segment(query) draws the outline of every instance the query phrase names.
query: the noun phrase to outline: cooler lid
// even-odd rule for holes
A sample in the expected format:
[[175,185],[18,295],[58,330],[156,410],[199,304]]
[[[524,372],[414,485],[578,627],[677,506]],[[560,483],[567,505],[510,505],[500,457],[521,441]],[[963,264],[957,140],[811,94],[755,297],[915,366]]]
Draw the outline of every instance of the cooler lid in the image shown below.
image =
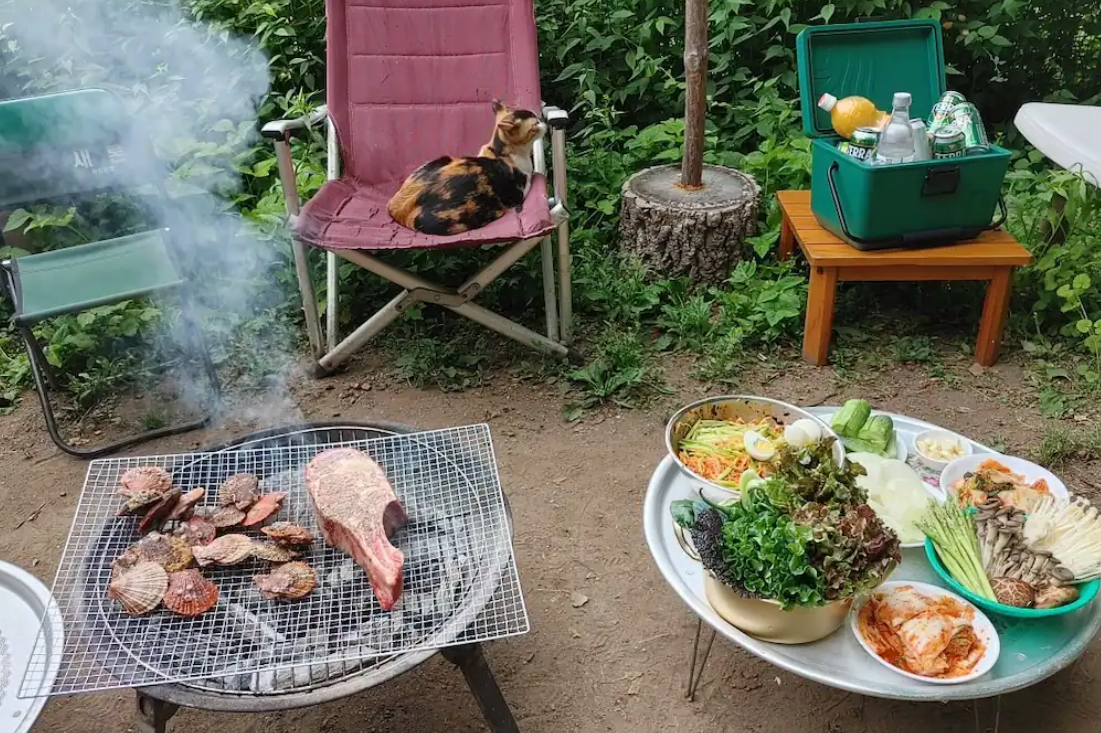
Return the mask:
[[816,106],[823,92],[840,98],[855,95],[869,99],[881,110],[890,112],[894,92],[909,92],[912,96],[912,117],[926,118],[936,102],[946,89],[943,44],[940,24],[934,19],[920,19],[817,26],[804,29],[797,37],[798,72],[804,132],[811,138],[833,134],[829,113]]

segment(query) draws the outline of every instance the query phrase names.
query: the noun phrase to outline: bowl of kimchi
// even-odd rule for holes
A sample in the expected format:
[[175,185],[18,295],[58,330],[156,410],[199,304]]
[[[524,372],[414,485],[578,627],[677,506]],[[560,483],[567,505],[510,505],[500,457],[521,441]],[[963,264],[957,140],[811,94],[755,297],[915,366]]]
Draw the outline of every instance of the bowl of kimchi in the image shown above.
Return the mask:
[[860,603],[854,605],[850,618],[851,628],[860,645],[875,659],[890,670],[915,680],[935,684],[960,684],[981,677],[993,668],[1000,654],[1000,640],[993,624],[975,605],[938,586],[914,581],[890,581],[881,585]]
[[1068,491],[1064,483],[1048,470],[1038,465],[1017,457],[989,454],[975,454],[954,459],[943,470],[940,479],[940,487],[945,496],[957,495],[962,505],[978,506],[994,496],[1005,506],[1013,506],[1027,513],[1031,511],[1047,493],[1059,499],[1067,499]]
[[798,420],[808,419],[817,424],[821,436],[834,438],[834,458],[839,465],[844,462],[845,454],[842,444],[828,424],[800,407],[766,397],[740,395],[707,398],[690,404],[677,411],[668,422],[665,436],[667,450],[681,471],[691,478],[736,495],[742,472],[752,470],[765,479],[770,473],[768,461],[754,458],[746,446],[746,436],[764,438],[773,450],[785,444],[784,429]]

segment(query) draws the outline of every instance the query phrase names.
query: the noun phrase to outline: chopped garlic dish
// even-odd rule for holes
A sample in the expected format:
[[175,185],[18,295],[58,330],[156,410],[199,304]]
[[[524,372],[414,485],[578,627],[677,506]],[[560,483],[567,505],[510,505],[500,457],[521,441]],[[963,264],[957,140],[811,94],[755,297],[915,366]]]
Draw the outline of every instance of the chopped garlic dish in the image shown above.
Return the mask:
[[934,460],[949,462],[965,455],[959,440],[954,438],[935,438],[929,437],[916,441],[916,448],[925,456]]

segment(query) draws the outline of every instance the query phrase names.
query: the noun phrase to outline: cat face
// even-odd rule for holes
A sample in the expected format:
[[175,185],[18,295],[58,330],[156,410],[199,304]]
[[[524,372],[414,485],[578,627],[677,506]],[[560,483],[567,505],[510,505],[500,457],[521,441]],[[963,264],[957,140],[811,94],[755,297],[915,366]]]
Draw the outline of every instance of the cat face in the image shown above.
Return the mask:
[[493,100],[493,108],[496,118],[496,135],[509,145],[517,147],[526,147],[544,136],[547,130],[547,125],[534,112],[527,110],[513,110],[498,100]]

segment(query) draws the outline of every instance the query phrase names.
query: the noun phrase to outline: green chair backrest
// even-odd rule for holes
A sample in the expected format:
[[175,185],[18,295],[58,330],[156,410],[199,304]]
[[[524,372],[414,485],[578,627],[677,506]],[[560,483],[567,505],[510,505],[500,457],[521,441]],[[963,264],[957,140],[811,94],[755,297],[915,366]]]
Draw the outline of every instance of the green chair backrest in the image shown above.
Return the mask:
[[165,180],[165,173],[156,161],[150,142],[133,120],[118,95],[99,89],[88,89],[10,100],[0,101],[0,211],[41,201],[114,189],[132,188]]

